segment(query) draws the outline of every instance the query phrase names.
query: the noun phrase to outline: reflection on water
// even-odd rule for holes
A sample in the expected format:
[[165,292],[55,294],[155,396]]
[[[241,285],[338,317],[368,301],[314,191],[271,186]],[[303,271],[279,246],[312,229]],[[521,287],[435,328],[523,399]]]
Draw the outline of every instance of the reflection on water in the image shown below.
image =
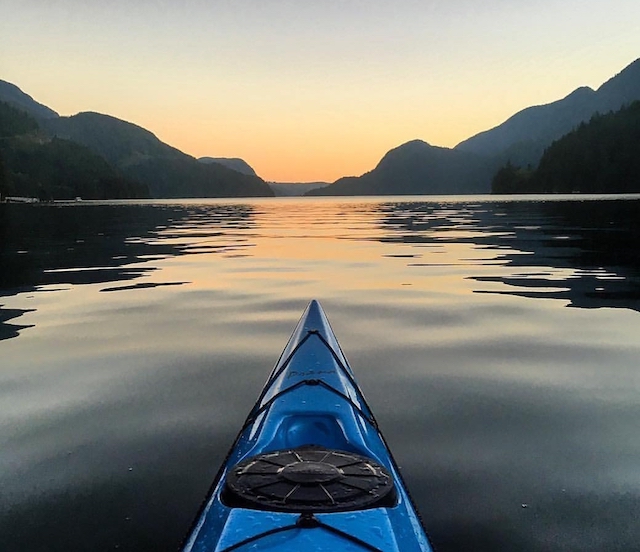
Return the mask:
[[[480,287],[474,291],[481,293],[502,293],[534,298],[550,298],[566,300],[570,306],[587,308],[618,307],[640,310],[640,256],[637,252],[637,245],[640,241],[640,201],[577,201],[520,202],[440,205],[425,203],[397,203],[380,205],[385,216],[384,225],[393,231],[381,240],[432,246],[466,243],[487,250],[487,257],[474,261],[483,265],[491,263],[502,265],[499,275],[468,275],[477,282],[492,282],[505,284],[490,290]],[[417,262],[410,266],[430,266],[431,263]]]
[[0,533],[3,551],[176,550],[232,441],[309,298],[320,298],[402,469],[438,552],[476,551],[630,551],[640,542],[639,425],[640,292],[639,201],[488,201],[482,198],[376,199],[315,198],[140,204],[119,203],[42,206],[0,205]]
[[[122,205],[79,204],[52,206],[0,205],[0,297],[56,289],[60,287],[134,280],[157,271],[159,266],[149,263],[174,256],[206,252],[216,252],[222,254],[237,254],[250,245],[246,240],[230,239],[229,232],[251,228],[252,207],[245,205],[212,205],[198,206],[126,204]],[[0,303],[0,340],[17,336],[22,326],[5,322],[31,310],[3,309]],[[101,291],[111,291],[183,284],[188,282],[145,282],[127,286],[110,286]]]
[[[174,256],[215,253],[230,257],[252,256],[257,239],[298,238],[346,239],[355,241],[378,240],[384,243],[414,244],[412,253],[389,253],[382,256],[406,259],[412,268],[460,265],[468,266],[468,277],[476,282],[502,284],[494,287],[479,285],[474,288],[475,293],[509,294],[523,297],[560,299],[577,308],[620,307],[640,310],[640,258],[636,250],[640,237],[640,201],[517,201],[496,203],[478,202],[394,202],[342,204],[299,205],[291,211],[268,204],[260,210],[255,204],[153,205],[92,205],[36,208],[22,205],[5,206],[0,217],[0,296],[53,289],[57,286],[104,283],[135,280],[159,269],[153,262]],[[0,309],[0,340],[17,336],[21,327],[15,319],[30,309]],[[181,281],[112,286],[101,291],[129,290],[189,283]],[[451,260],[443,258],[453,247],[464,245],[484,254]],[[473,267],[500,266],[495,274],[474,273]],[[319,254],[317,245],[311,250],[294,253],[313,257]],[[380,234],[370,225],[379,217]],[[335,252],[328,251],[326,257],[335,258]]]

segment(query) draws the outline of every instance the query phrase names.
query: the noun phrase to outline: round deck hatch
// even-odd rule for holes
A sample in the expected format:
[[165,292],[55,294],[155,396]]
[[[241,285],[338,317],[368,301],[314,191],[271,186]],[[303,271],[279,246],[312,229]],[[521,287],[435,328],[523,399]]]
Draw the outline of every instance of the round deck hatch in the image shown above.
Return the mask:
[[230,506],[289,512],[319,512],[344,511],[395,505],[397,500],[393,480],[387,470],[372,459],[352,453],[312,446],[266,453],[246,459],[229,470],[223,493],[223,502]]

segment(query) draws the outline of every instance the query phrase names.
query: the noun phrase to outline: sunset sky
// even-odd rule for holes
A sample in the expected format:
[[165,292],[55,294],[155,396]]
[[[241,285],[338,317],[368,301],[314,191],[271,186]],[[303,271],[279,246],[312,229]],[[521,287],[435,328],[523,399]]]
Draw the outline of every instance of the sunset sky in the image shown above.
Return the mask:
[[497,125],[523,107],[557,100],[583,84],[595,88],[640,56],[640,3],[636,0],[541,0],[534,2],[519,0],[393,0],[99,0],[0,0],[0,78],[16,85],[42,103],[67,116],[84,110],[106,113],[148,128],[164,141],[194,156],[242,157],[267,181],[332,181],[344,175],[358,175],[373,168],[387,150],[416,138],[441,146],[453,146],[471,135]]

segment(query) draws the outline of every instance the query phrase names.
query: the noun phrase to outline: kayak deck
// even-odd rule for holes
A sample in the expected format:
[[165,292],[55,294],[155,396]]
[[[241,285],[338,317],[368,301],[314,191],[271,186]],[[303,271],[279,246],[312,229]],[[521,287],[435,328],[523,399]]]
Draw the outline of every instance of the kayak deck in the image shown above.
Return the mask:
[[214,482],[211,492],[184,546],[184,552],[278,551],[282,552],[306,550],[321,551],[431,551],[429,543],[394,461],[319,303],[312,301],[302,317],[249,415]]

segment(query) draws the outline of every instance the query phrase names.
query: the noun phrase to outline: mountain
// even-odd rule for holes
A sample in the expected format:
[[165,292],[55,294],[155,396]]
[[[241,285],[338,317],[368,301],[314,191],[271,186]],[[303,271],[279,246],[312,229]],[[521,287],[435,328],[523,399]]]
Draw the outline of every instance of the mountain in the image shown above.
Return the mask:
[[161,141],[151,132],[137,125],[106,115],[90,112],[85,112],[69,117],[61,117],[44,121],[44,128],[52,135],[80,143],[102,156],[125,175],[148,185],[152,196],[157,198],[270,196],[274,195],[266,183],[256,176],[245,175],[217,163],[200,163],[196,159]]
[[344,177],[326,187],[313,190],[304,195],[397,195],[430,194],[463,194],[486,193],[490,192],[490,178],[497,168],[496,162],[472,153],[433,146],[421,140],[415,140],[404,144],[388,152],[373,170],[359,177]]
[[293,197],[305,195],[308,192],[315,189],[329,186],[329,182],[303,182],[299,183],[295,182],[268,182],[269,185],[274,192],[276,196]]
[[502,175],[509,182],[527,177],[533,169],[518,170],[515,165],[535,167],[551,144],[597,114],[615,111],[635,100],[640,99],[640,58],[595,90],[588,87],[580,87],[563,99],[544,105],[530,107],[515,114],[502,124],[465,140],[452,149],[435,147],[418,140],[402,145],[386,154],[375,169],[359,177],[345,177],[326,187],[310,191],[305,195],[377,195],[400,194],[463,194],[488,193],[491,188],[491,180],[498,168],[508,162]]
[[523,170],[508,164],[498,171],[492,182],[492,192],[498,193],[640,193],[640,101],[637,101],[616,112],[593,116],[588,123],[583,123],[548,147],[535,170]]
[[598,89],[601,105],[600,107],[602,112],[619,109],[624,104],[628,104],[640,99],[640,58],[625,68],[624,70],[606,82]]
[[61,117],[45,121],[43,125],[50,135],[75,141],[84,145],[100,155],[114,165],[126,167],[156,157],[176,158],[186,155],[176,149],[165,144],[149,131],[134,124],[123,121],[114,117],[92,112],[85,112],[69,117]]
[[579,88],[561,100],[544,105],[530,107],[519,112],[497,127],[480,133],[458,144],[456,150],[490,156],[499,156],[504,161],[509,160],[518,165],[537,164],[545,148],[555,140],[568,133],[581,123],[587,121],[596,113],[604,113],[617,110],[635,100],[640,99],[640,59],[638,59],[595,91],[588,87]]
[[[419,140],[408,142],[388,152],[373,170],[358,177],[345,177],[327,186],[307,191],[306,195],[466,194],[489,193],[493,174],[505,163],[533,167],[523,172],[530,173],[551,144],[598,113],[609,113],[640,99],[640,58],[596,89],[581,87],[559,101],[524,109],[496,127],[478,134],[460,143],[453,149],[432,146]],[[108,161],[111,166],[125,177],[147,184],[153,197],[273,196],[303,189],[276,183],[271,187],[256,175],[252,168],[241,159],[208,157],[198,160],[162,142],[150,132],[138,126],[109,116],[96,113],[83,113],[70,117],[60,117],[53,111],[38,103],[12,84],[0,80],[0,99],[34,115],[50,140],[54,137],[82,144]]]
[[12,83],[0,80],[0,101],[3,101],[14,107],[26,112],[33,117],[37,119],[46,119],[58,117],[57,113],[51,109],[37,102],[30,96],[25,93]]
[[87,112],[68,117],[61,117],[52,110],[38,103],[14,85],[0,80],[0,100],[37,118],[43,139],[76,143],[96,154],[109,164],[115,172],[124,178],[138,181],[149,190],[153,198],[274,196],[273,191],[263,180],[254,175],[243,174],[217,163],[205,164],[169,145],[162,142],[151,132],[134,124],[103,114]]
[[37,120],[26,112],[0,100],[0,192],[0,197],[9,196],[34,197],[41,199],[72,199],[78,197],[86,199],[141,198],[149,197],[149,189],[144,185],[126,178],[118,171],[108,164],[106,160],[86,147],[72,141],[49,137],[41,129]]
[[[496,156],[504,153],[511,148],[517,151],[535,148],[539,144],[543,144],[542,150],[550,142],[568,132],[582,121],[590,118],[597,109],[596,92],[589,87],[581,87],[562,99],[546,105],[530,107],[517,113],[501,125],[493,129],[482,132],[458,144],[454,149],[489,156]],[[539,147],[536,152],[541,151]]]
[[240,173],[253,176],[257,176],[255,171],[247,162],[242,159],[238,158],[212,157],[202,157],[198,159],[198,162],[206,164],[217,163]]

